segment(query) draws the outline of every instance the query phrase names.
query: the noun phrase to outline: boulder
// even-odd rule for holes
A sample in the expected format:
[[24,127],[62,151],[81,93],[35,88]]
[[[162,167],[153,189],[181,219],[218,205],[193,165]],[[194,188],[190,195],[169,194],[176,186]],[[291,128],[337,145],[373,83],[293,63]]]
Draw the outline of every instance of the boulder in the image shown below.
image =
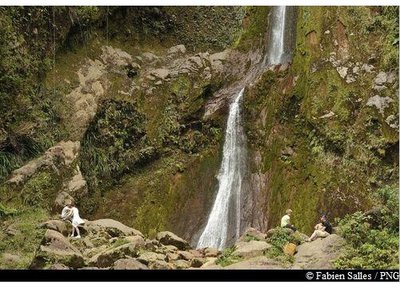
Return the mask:
[[206,262],[200,267],[203,269],[219,269],[222,268],[218,265],[214,263],[219,259],[216,257],[209,257],[211,258],[206,258]]
[[296,252],[296,248],[297,246],[295,244],[291,243],[286,243],[288,244],[284,245],[283,250],[284,253],[289,256],[294,256],[294,255]]
[[381,97],[378,95],[372,96],[374,97],[369,98],[366,105],[371,107],[373,106],[377,108],[380,114],[384,115],[384,110],[388,107],[391,102],[394,100],[389,97]]
[[152,53],[150,52],[146,52],[141,55],[141,59],[148,62],[152,62],[158,60],[158,57]]
[[75,247],[60,233],[54,230],[47,229],[45,233],[44,237],[39,248],[36,252],[33,260],[30,266],[30,269],[40,269],[46,266],[57,263],[66,265],[66,266],[74,268],[79,268],[84,265],[84,261],[83,256],[79,250]]
[[124,244],[117,247],[108,249],[99,253],[94,256],[89,260],[88,264],[91,265],[98,267],[110,267],[113,263],[119,259],[126,258],[126,256],[134,257],[138,256],[139,252],[138,251],[140,247],[141,246],[136,246],[135,244],[129,243],[128,244]]
[[348,67],[337,67],[337,69],[336,67],[337,71],[341,77],[342,78],[344,79],[347,75],[348,71]]
[[155,77],[155,78],[163,80],[167,79],[170,75],[170,71],[168,69],[160,68],[158,69],[156,69],[150,72],[150,75]]
[[39,225],[40,228],[44,228],[56,231],[64,235],[64,236],[68,236],[70,234],[71,230],[72,229],[67,227],[67,222],[60,220],[49,220]]
[[211,62],[215,61],[219,61],[223,62],[224,61],[228,58],[230,51],[231,50],[224,50],[224,51],[216,53],[210,55],[209,58]]
[[169,55],[184,54],[186,53],[186,48],[185,46],[181,44],[182,45],[177,45],[172,47],[167,50],[167,54]]
[[191,260],[191,264],[190,266],[194,268],[199,268],[203,266],[207,261],[207,259],[205,258],[194,258]]
[[189,261],[183,260],[177,260],[173,262],[173,266],[174,264],[177,269],[186,269],[190,267],[191,267],[191,263]]
[[147,265],[158,260],[164,261],[167,259],[166,255],[158,253],[147,251],[143,253],[136,259],[142,263]]
[[161,244],[168,245],[172,245],[176,247],[180,250],[186,250],[190,249],[190,246],[187,241],[179,237],[173,233],[168,231],[162,231],[164,232],[159,232],[156,237],[156,238]]
[[57,263],[52,265],[47,269],[52,270],[69,270],[71,269],[67,266],[63,264]]
[[102,53],[101,58],[105,64],[112,66],[121,67],[126,67],[132,64],[132,56],[126,52],[120,49],[109,46],[104,46],[100,49],[102,49]]
[[204,253],[205,257],[216,257],[221,253],[218,249],[211,247],[206,247],[208,248],[204,249]]
[[162,249],[167,252],[174,252],[178,251],[178,248],[172,245],[162,245]]
[[293,266],[294,269],[333,269],[332,261],[336,259],[340,254],[345,244],[345,240],[341,237],[335,234],[331,234],[325,238],[318,238],[311,242],[306,242],[301,245],[297,246],[297,252],[295,256],[295,260]]
[[162,260],[157,260],[151,263],[150,263],[149,267],[150,269],[163,270],[169,270],[175,268],[172,265]]
[[368,73],[373,73],[375,68],[373,65],[365,64],[363,64],[361,68],[362,70]]
[[187,252],[190,252],[194,257],[201,258],[203,257],[203,255],[200,251],[192,249],[191,249]]
[[68,193],[65,191],[61,191],[57,196],[54,202],[53,209],[53,211],[59,211],[65,206],[67,202],[74,202],[74,198]]
[[388,77],[387,73],[386,73],[382,71],[378,73],[374,80],[374,83],[377,85],[382,85],[387,82],[388,78]]
[[253,240],[249,242],[239,242],[234,245],[236,245],[236,249],[233,253],[234,256],[238,256],[243,258],[245,259],[263,255],[265,251],[271,247],[271,245],[263,241],[257,241]]
[[397,78],[398,77],[398,73],[397,73],[393,71],[391,71],[387,76],[387,83],[388,83],[392,84]]
[[[239,242],[243,242],[249,239],[253,240],[257,240],[261,241],[265,240],[266,236],[267,235],[254,228],[250,227],[248,228],[247,228],[243,235],[239,238]],[[292,153],[289,155],[293,154],[293,149],[291,149]]]
[[190,261],[191,260],[194,258],[193,254],[189,253],[191,252],[185,251],[178,251],[179,258],[181,259]]
[[137,247],[144,247],[146,243],[145,244],[145,240],[141,236],[138,235],[134,236],[129,236],[122,238]]
[[120,259],[116,261],[115,261],[111,269],[116,270],[147,270],[148,268],[148,267],[135,259]]
[[112,219],[101,219],[93,221],[89,221],[85,224],[87,224],[89,230],[92,229],[96,230],[100,229],[104,229],[111,237],[130,236],[134,236],[137,235],[143,238],[144,238],[143,234],[139,231],[129,227],[123,224],[122,223]]
[[223,268],[226,269],[282,269],[286,268],[281,265],[277,260],[271,259],[265,256],[260,256],[252,258],[246,260],[229,265]]
[[167,260],[170,261],[174,261],[179,259],[180,257],[178,254],[174,253],[167,253],[166,256],[167,256]]
[[66,185],[66,189],[68,194],[81,197],[85,195],[88,193],[86,180],[84,178],[79,168],[79,166],[77,166],[76,174],[72,177]]

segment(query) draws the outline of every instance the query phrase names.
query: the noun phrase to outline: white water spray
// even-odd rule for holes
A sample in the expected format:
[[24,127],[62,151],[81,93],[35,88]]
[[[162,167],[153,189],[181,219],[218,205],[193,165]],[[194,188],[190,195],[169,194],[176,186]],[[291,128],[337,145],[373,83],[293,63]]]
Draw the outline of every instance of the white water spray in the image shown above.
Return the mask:
[[223,148],[223,158],[218,177],[219,186],[216,198],[206,226],[198,242],[197,248],[212,247],[222,249],[226,246],[229,235],[233,235],[236,240],[240,236],[240,220],[241,216],[240,207],[241,190],[244,171],[244,155],[245,151],[244,142],[244,133],[241,125],[240,110],[240,101],[244,92],[244,87],[239,93],[235,99],[230,105],[229,114],[227,124],[225,140]]
[[266,56],[267,65],[273,65],[282,64],[284,61],[285,47],[284,43],[285,39],[286,10],[286,6],[278,6],[273,8],[271,18],[271,24],[272,26],[269,50]]

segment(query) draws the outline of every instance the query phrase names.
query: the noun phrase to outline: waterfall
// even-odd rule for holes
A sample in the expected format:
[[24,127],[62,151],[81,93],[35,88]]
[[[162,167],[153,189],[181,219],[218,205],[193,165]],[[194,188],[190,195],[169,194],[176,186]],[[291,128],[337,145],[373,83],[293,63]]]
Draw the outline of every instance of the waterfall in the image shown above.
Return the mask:
[[271,16],[271,28],[269,49],[264,62],[268,65],[274,65],[281,64],[286,60],[284,59],[285,53],[285,45],[286,14],[286,10],[287,12],[286,6],[278,6],[273,8]]
[[230,237],[237,239],[240,235],[240,220],[241,216],[240,209],[240,204],[242,181],[244,170],[245,150],[243,129],[241,125],[240,110],[240,101],[244,93],[244,87],[230,105],[225,138],[223,149],[223,157],[218,177],[219,184],[217,195],[205,228],[199,239],[197,248],[210,247],[221,249],[225,248]]
[[[197,243],[197,248],[211,247],[222,249],[239,238],[241,225],[245,224],[245,212],[241,213],[241,208],[245,211],[255,208],[252,203],[241,203],[244,177],[246,160],[245,137],[240,117],[240,101],[243,96],[244,87],[230,104],[225,139],[223,150],[223,157],[218,176],[218,189],[216,197],[206,225]],[[286,63],[290,60],[292,47],[293,43],[295,26],[294,23],[296,15],[293,7],[279,6],[273,8],[270,15],[269,36],[267,51],[263,62],[263,66],[269,66]],[[242,217],[244,221],[241,222]]]

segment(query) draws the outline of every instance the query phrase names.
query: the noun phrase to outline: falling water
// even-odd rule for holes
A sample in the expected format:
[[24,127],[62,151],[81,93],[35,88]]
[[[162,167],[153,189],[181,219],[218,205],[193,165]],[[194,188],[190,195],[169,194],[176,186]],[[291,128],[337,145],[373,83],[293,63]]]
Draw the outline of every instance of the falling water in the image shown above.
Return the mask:
[[285,57],[285,45],[286,14],[287,10],[286,6],[278,6],[273,8],[271,16],[271,28],[269,49],[264,62],[268,65],[275,65],[283,63],[285,61],[284,57]]
[[240,230],[240,220],[241,216],[240,209],[240,201],[241,195],[242,179],[244,172],[244,155],[245,151],[244,142],[244,133],[241,125],[240,112],[240,101],[244,92],[244,87],[239,93],[235,99],[230,105],[225,138],[223,149],[223,157],[222,162],[218,176],[219,186],[216,198],[206,226],[197,244],[197,248],[212,247],[220,249],[225,248],[231,234],[236,240],[239,236]]
[[[240,114],[240,101],[243,96],[244,87],[230,105],[229,113],[223,150],[223,157],[218,177],[219,184],[217,195],[210,214],[205,228],[200,237],[197,246],[198,248],[211,247],[222,249],[239,237],[241,223],[242,217],[241,208],[246,207],[240,204],[242,196],[241,193],[246,160],[245,137],[241,123]],[[267,66],[282,64],[290,61],[295,29],[295,9],[292,7],[281,6],[272,8],[270,18],[270,25],[268,49],[264,59],[263,64]]]

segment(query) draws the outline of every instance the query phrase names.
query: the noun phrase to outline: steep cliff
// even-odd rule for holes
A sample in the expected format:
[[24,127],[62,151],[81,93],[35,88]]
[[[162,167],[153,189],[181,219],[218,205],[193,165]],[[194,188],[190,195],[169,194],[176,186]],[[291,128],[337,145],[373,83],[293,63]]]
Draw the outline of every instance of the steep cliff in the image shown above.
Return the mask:
[[253,218],[253,225],[264,229],[277,225],[286,208],[294,210],[293,222],[304,231],[310,232],[320,212],[329,213],[330,217],[341,217],[348,213],[371,208],[373,203],[370,192],[389,184],[396,184],[398,180],[398,57],[398,10],[394,7],[298,7],[296,46],[292,63],[287,68],[281,67],[280,71],[266,71],[254,87],[249,88],[246,95],[245,112],[247,119],[247,129],[252,152],[251,191],[257,194],[258,215]]

